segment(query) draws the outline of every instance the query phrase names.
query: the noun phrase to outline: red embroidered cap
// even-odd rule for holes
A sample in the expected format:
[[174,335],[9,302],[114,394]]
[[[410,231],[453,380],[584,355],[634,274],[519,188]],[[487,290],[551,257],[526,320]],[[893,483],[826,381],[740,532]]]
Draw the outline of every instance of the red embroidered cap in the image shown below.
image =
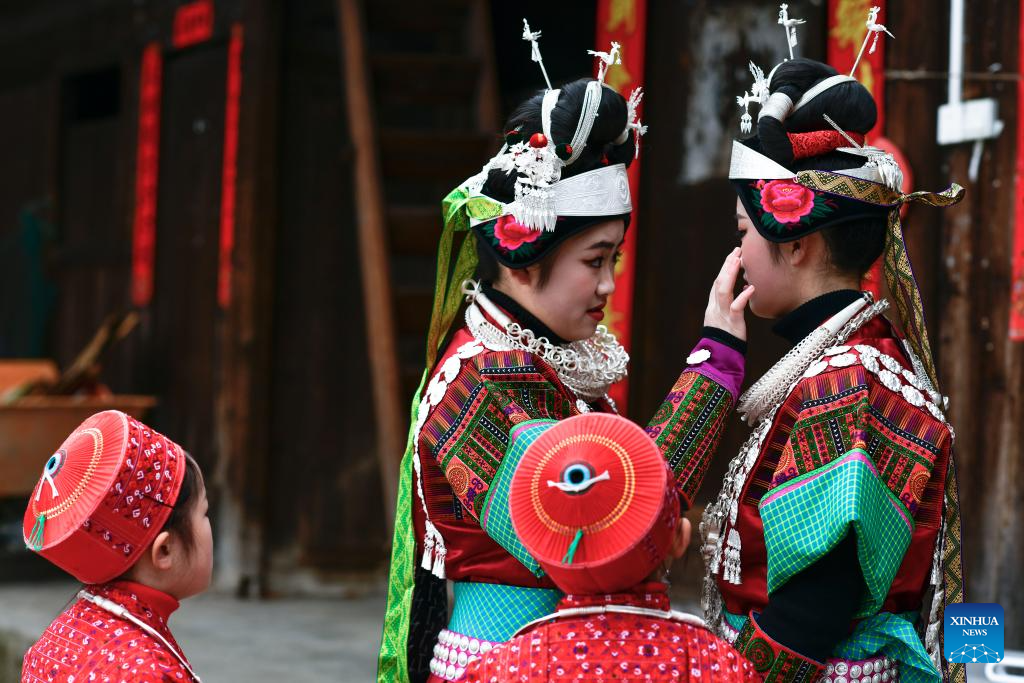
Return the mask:
[[680,516],[680,507],[671,472],[653,440],[638,425],[618,415],[590,413],[562,420],[545,431],[528,447],[513,477],[509,497],[511,519],[523,545],[558,586],[567,593],[608,593],[627,589],[645,580],[667,556]]
[[179,445],[130,416],[118,411],[105,411],[94,415],[83,422],[46,461],[42,475],[29,500],[22,528],[26,545],[85,583],[103,583],[119,576],[133,565],[162,529],[178,496],[185,472],[185,453]]

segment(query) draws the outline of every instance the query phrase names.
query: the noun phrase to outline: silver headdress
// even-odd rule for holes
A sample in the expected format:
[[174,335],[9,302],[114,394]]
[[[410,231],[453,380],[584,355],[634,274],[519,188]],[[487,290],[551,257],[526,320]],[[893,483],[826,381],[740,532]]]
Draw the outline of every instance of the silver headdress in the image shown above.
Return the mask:
[[[587,51],[598,59],[598,78],[587,84],[576,129],[570,141],[556,145],[551,129],[551,115],[557,104],[561,91],[551,87],[539,48],[540,31],[532,32],[525,18],[522,39],[531,44],[531,59],[540,66],[548,87],[543,97],[541,111],[542,131],[528,139],[505,145],[479,172],[462,185],[470,195],[478,195],[490,202],[490,209],[471,218],[471,224],[477,224],[501,215],[511,215],[523,226],[535,230],[554,231],[559,215],[620,215],[632,212],[632,207],[624,164],[603,167],[562,181],[562,169],[577,161],[586,146],[601,104],[608,66],[621,63],[620,44],[612,42],[609,52]],[[513,202],[506,204],[479,194],[491,169],[516,174]],[[639,139],[648,129],[639,119],[638,112],[643,93],[638,87],[627,100],[627,122],[616,143],[626,142],[630,130],[634,130],[639,155]]]

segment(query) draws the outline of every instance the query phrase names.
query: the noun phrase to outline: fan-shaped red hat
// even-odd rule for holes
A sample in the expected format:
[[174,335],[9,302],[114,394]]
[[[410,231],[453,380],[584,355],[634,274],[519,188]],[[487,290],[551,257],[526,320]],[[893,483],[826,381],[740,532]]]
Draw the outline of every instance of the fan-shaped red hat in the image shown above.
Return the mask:
[[83,422],[46,461],[41,477],[30,498],[24,519],[23,530],[26,545],[85,583],[102,583],[117,577],[129,569],[160,532],[171,512],[179,493],[186,469],[186,454],[179,445],[128,415],[118,411],[105,411],[92,416]]
[[567,593],[604,593],[628,589],[646,579],[667,555],[680,517],[679,501],[670,469],[652,439],[638,425],[617,415],[590,413],[562,420],[549,428],[526,450],[513,478],[509,494],[511,519],[521,542],[557,585]]

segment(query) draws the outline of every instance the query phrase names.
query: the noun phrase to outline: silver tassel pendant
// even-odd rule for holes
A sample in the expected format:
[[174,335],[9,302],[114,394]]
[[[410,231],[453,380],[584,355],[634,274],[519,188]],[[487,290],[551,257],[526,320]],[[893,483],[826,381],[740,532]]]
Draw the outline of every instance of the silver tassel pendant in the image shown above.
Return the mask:
[[742,584],[740,553],[741,548],[740,535],[736,529],[732,528],[729,532],[727,544],[724,553],[725,557],[724,560],[723,579],[728,582],[737,585]]

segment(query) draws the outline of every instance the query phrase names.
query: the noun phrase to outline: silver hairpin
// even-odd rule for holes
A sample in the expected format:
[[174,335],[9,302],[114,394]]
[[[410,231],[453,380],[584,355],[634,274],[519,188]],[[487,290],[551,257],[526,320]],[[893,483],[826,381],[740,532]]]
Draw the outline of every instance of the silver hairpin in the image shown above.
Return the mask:
[[780,5],[780,10],[777,23],[783,26],[786,33],[790,59],[794,58],[793,47],[797,46],[797,37],[796,26],[804,24],[806,20],[798,19],[791,19],[788,14],[788,4],[784,3]]
[[826,114],[822,114],[825,121],[844,137],[851,145],[851,146],[859,149],[863,146],[859,144],[830,117]]
[[531,59],[539,64],[541,70],[548,90],[553,89],[545,67],[539,47],[538,41],[541,36],[541,31],[531,32],[530,28],[526,19],[524,17],[523,22],[524,28],[522,36],[523,40],[531,43]]
[[609,67],[614,64],[621,65],[620,46],[619,42],[611,41],[611,49],[607,52],[588,50],[587,53],[599,59],[597,81],[604,84],[606,74]]
[[880,35],[883,32],[895,40],[894,35],[883,25],[877,23],[878,15],[880,11],[880,7],[876,6],[870,9],[866,23],[867,30],[860,50],[849,75],[853,76],[870,38],[871,46],[867,53],[872,54],[875,52]]

